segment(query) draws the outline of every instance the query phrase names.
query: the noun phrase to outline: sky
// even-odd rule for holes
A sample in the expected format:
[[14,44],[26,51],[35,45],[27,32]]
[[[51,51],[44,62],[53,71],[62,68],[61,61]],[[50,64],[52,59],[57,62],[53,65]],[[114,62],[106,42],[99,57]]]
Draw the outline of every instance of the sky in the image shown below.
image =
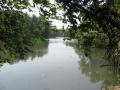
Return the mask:
[[[64,25],[64,28],[67,28],[68,24],[65,24],[61,22],[63,21],[55,20],[51,20],[53,21],[52,24],[56,26],[58,27],[56,28],[60,28],[58,29],[63,28]],[[48,0],[53,4],[55,4],[55,0]],[[61,13],[63,12],[59,12],[57,13]]]
[[[63,21],[52,19],[49,20],[52,21],[52,25],[57,27],[58,29],[62,29],[64,25],[64,28],[67,28],[68,24],[65,24],[61,22]],[[34,15],[39,16],[39,10],[36,8],[32,8],[32,11],[34,12],[31,12],[27,10],[23,10],[23,12],[28,13],[31,17],[34,13]],[[55,4],[55,0],[48,0],[51,2],[49,3]],[[59,11],[58,11],[59,14],[63,12]],[[32,4],[32,0],[30,0],[31,5]]]

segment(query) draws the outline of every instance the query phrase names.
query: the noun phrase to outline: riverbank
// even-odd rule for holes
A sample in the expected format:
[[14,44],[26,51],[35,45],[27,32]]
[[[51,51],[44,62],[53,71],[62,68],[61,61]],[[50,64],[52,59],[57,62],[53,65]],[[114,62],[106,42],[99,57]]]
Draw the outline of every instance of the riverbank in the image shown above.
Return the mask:
[[48,40],[41,38],[33,38],[32,40],[32,44],[35,45],[42,45],[40,44],[48,43]]

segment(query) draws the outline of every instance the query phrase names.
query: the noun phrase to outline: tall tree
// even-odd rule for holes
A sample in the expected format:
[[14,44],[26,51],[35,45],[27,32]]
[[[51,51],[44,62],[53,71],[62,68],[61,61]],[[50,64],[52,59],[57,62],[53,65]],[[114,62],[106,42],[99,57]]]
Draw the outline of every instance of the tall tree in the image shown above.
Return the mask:
[[105,33],[108,37],[111,44],[115,44],[119,42],[120,38],[119,39],[120,33],[119,31],[120,27],[120,19],[119,15],[120,17],[119,10],[120,10],[119,7],[119,0],[56,0],[63,8],[65,12],[64,15],[65,18],[70,22],[71,22],[73,30],[74,29],[79,28],[83,30],[86,28],[88,29],[91,28],[95,30],[96,29],[98,31]]

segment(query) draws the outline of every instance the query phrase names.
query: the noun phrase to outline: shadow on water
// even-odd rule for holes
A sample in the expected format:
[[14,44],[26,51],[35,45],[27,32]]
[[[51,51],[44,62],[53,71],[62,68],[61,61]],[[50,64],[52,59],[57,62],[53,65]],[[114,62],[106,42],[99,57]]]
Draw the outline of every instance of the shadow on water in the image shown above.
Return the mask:
[[79,68],[82,73],[83,74],[89,77],[90,77],[90,81],[93,83],[101,82],[102,86],[101,85],[101,89],[105,90],[109,90],[107,88],[118,85],[120,84],[120,50],[119,50],[114,47],[114,48],[109,47],[105,48],[95,48],[82,45],[80,45],[72,43],[67,42],[66,45],[68,45],[72,46],[75,50],[76,52],[79,56],[81,60],[78,62],[80,67]]
[[[32,60],[36,57],[42,57],[48,53],[48,42],[47,41],[45,42],[43,41],[39,46],[38,44],[36,45],[25,46],[27,47],[27,49],[23,47],[26,45],[24,45],[20,47],[21,48],[17,47],[16,46],[17,50],[14,48],[10,47],[4,48],[6,47],[0,47],[1,51],[0,49],[0,65],[1,67],[4,63],[15,64],[13,63],[18,63],[20,61]],[[22,51],[21,49],[22,47]]]

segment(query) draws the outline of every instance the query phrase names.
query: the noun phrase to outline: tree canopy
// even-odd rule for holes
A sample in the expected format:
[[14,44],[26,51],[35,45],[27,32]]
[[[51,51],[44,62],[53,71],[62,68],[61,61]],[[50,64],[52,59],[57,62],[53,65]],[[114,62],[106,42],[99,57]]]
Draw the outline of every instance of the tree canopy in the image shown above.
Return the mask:
[[[43,10],[40,11],[43,15],[42,15],[38,17],[34,16],[30,16],[25,13],[22,12],[23,9],[31,9],[33,7],[37,6],[39,3],[40,7],[43,7],[43,9],[46,7],[48,7],[48,3],[50,3],[46,0],[34,0],[31,4],[29,0],[0,0],[0,45],[0,49],[4,55],[8,55],[6,57],[0,56],[1,60],[5,60],[9,58],[7,57],[11,57],[11,59],[18,57],[20,58],[24,58],[25,55],[29,52],[31,52],[30,48],[37,42],[37,43],[45,40],[42,39],[48,38],[50,25],[48,19],[44,16],[45,11]],[[36,39],[40,39],[40,41],[38,40]]]
[[80,22],[81,17],[83,17],[83,16],[89,19],[92,19],[96,21],[100,24],[102,23],[100,22],[105,22],[114,26],[118,28],[120,28],[119,25],[119,21],[114,18],[117,18],[119,16],[119,12],[118,14],[119,8],[118,9],[117,4],[119,7],[119,2],[116,2],[118,3],[115,2],[119,0],[111,0],[113,1],[109,0],[68,0],[70,1],[66,0],[56,0],[59,4],[60,2],[65,11],[65,15],[73,25],[76,25],[77,23],[76,19],[78,19]]

